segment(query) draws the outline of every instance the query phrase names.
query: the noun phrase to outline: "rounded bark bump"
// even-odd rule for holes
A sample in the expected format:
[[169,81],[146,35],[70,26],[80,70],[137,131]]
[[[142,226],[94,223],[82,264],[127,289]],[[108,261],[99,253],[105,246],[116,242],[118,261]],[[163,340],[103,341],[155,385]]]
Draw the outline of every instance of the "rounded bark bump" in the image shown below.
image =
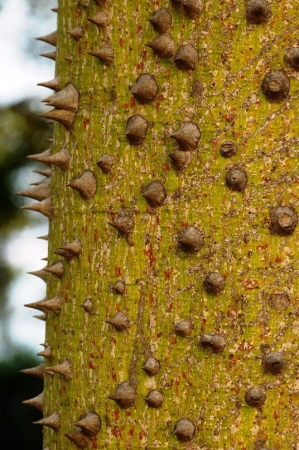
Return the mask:
[[162,393],[159,390],[155,389],[154,389],[149,391],[145,399],[149,407],[154,408],[160,408],[162,405],[164,401],[164,397]]
[[120,280],[118,280],[115,284],[111,286],[111,288],[112,292],[113,292],[120,295],[124,295],[126,290],[125,283],[124,281]]
[[270,373],[276,375],[280,374],[282,372],[285,367],[285,359],[283,353],[279,352],[271,352],[264,355],[262,361],[263,368],[266,373]]
[[181,2],[182,4],[183,12],[185,16],[192,19],[196,19],[201,13],[203,9],[203,6],[201,0],[182,0]]
[[278,206],[280,207],[270,209],[270,216],[271,220],[270,225],[270,229],[271,233],[281,236],[289,236],[293,234],[296,228],[298,222],[298,218],[296,213],[291,207],[285,206]]
[[225,285],[225,281],[224,276],[217,272],[210,272],[205,278],[203,284],[204,289],[210,294],[212,294],[216,295],[220,293],[224,290]]
[[189,226],[182,229],[178,236],[178,245],[181,250],[187,253],[192,254],[197,253],[201,249],[204,244],[204,237],[201,231],[197,228],[193,226]]
[[299,48],[297,47],[292,47],[294,48],[289,48],[286,52],[284,58],[285,64],[297,71],[299,71]]
[[146,359],[142,368],[148,376],[155,376],[159,372],[161,365],[160,366],[160,361],[154,358],[154,357],[150,357]]
[[269,304],[272,308],[278,310],[276,311],[281,311],[288,308],[289,305],[291,300],[289,295],[287,292],[283,291],[277,291],[273,293],[272,293],[269,298]]
[[235,155],[236,153],[236,146],[234,142],[227,140],[228,141],[223,141],[220,146],[220,152],[221,156],[226,157],[224,158],[229,158]]
[[191,321],[181,320],[175,324],[175,332],[178,336],[183,337],[187,337],[191,334],[192,328],[192,324],[189,322]]
[[270,18],[272,14],[271,7],[271,5],[265,0],[247,0],[247,2],[245,8],[245,15],[246,21],[250,24],[257,24],[255,25],[267,23]]
[[191,90],[191,96],[194,97],[202,98],[204,91],[204,87],[202,83],[198,80],[196,80],[192,83]]
[[224,337],[219,334],[202,334],[200,338],[199,343],[202,348],[207,349],[214,353],[219,353],[223,352],[226,346],[226,341]]
[[265,390],[259,387],[252,387],[247,391],[245,395],[245,399],[247,404],[252,407],[261,408],[264,404],[266,400],[266,395]]
[[247,185],[248,180],[246,172],[244,170],[237,168],[231,168],[227,173],[225,179],[226,185],[232,190],[238,192],[243,192],[245,189]]
[[267,100],[271,103],[279,103],[283,101],[288,98],[289,94],[290,86],[290,81],[287,75],[281,70],[272,70],[266,75],[262,83],[261,89]]
[[177,439],[182,442],[189,442],[195,437],[196,431],[196,427],[195,425],[190,419],[186,418],[182,418],[175,424],[174,433]]

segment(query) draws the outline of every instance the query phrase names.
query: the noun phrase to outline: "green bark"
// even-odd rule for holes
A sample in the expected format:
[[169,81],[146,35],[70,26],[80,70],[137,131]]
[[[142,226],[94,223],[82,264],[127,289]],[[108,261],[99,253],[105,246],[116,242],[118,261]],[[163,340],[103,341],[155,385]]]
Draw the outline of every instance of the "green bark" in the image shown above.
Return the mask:
[[[66,147],[71,156],[70,167],[64,172],[53,165],[51,180],[54,210],[49,233],[49,267],[58,262],[57,249],[77,239],[82,241],[82,254],[69,261],[63,258],[64,276],[60,279],[54,275],[48,276],[47,297],[61,296],[61,314],[47,313],[46,340],[53,349],[53,358],[46,366],[58,365],[67,359],[71,364],[71,378],[66,380],[59,375],[45,375],[45,418],[58,411],[61,423],[58,431],[44,427],[45,448],[65,450],[75,447],[64,435],[76,430],[75,424],[91,410],[98,414],[102,425],[97,437],[90,440],[89,448],[134,449],[138,448],[239,449],[295,449],[298,436],[298,384],[296,380],[298,269],[297,230],[284,236],[271,221],[271,208],[285,205],[298,212],[297,125],[298,73],[283,61],[286,50],[297,45],[298,3],[287,0],[272,3],[272,16],[265,24],[253,25],[246,22],[244,1],[205,2],[202,13],[195,19],[186,18],[180,10],[158,1],[107,2],[103,8],[90,1],[87,8],[75,2],[60,0],[58,8],[58,31],[56,75],[61,77],[61,89],[71,82],[79,92],[79,108],[72,128],[55,123],[52,155]],[[144,45],[158,35],[148,20],[154,11],[166,6],[174,18],[170,33],[176,43],[176,50],[183,44],[192,44],[200,54],[195,70],[178,70],[172,58],[162,60]],[[201,139],[196,149],[191,151],[191,163],[185,171],[175,171],[167,155],[179,146],[170,135],[185,122],[194,122],[201,130]],[[290,94],[280,102],[269,102],[261,90],[263,79],[270,70],[283,70],[290,80]],[[147,105],[140,104],[129,91],[144,72],[154,76],[160,89],[156,98]],[[144,143],[137,147],[130,144],[125,135],[127,119],[134,114],[141,114],[149,123]],[[197,253],[184,252],[178,244],[178,235],[187,226],[197,227],[204,236],[204,246]],[[83,200],[79,193],[68,186],[85,171],[92,171],[96,177],[97,191],[90,200]],[[151,181],[161,181],[165,186],[168,196],[161,207],[151,208],[142,194]],[[129,382],[137,394],[135,404],[124,409],[109,397],[121,382]],[[246,171],[248,183],[240,193],[231,189],[225,183],[226,175],[232,167]],[[176,422],[187,417],[196,427],[195,438],[183,444],[174,433]],[[203,284],[210,272],[219,272],[225,280],[225,289],[216,295],[208,293]],[[129,236],[122,236],[110,225],[122,212],[134,220],[134,228]],[[285,362],[282,373],[272,374],[264,367],[268,352],[281,352]],[[113,64],[106,66],[87,52],[99,50],[105,42],[111,44],[114,54]],[[245,400],[245,394],[252,387],[260,387],[267,397],[264,406],[252,407]],[[226,347],[215,351],[209,346],[199,345],[200,336],[219,333],[226,341]],[[124,331],[117,331],[108,321],[120,310],[128,316],[131,325]],[[144,399],[153,388],[161,391],[165,400],[160,408],[150,408]],[[142,368],[147,357],[154,357],[161,362],[160,372],[150,378]],[[108,13],[108,26],[100,30],[86,19],[101,11]],[[112,155],[115,161],[110,173],[103,173],[96,164],[104,153]],[[235,142],[236,154],[229,159],[220,155],[220,144],[227,140]],[[182,320],[189,322],[192,331],[185,338],[175,333],[175,325]],[[82,28],[82,38],[77,42],[66,32],[79,24]],[[125,281],[125,294],[117,294],[110,288],[119,280]],[[88,297],[93,303],[92,313],[80,307]],[[203,93],[194,94],[194,81],[202,83]]]

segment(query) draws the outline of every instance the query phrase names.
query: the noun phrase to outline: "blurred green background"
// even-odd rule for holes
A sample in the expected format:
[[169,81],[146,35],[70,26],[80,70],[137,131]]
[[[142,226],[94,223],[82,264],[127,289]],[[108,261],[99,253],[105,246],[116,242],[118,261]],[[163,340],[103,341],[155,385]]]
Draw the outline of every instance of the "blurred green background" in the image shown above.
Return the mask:
[[[34,246],[26,236],[33,229],[47,230],[47,220],[38,214],[19,209],[20,207],[33,201],[15,195],[15,192],[28,188],[28,184],[41,180],[42,176],[31,172],[45,167],[27,159],[27,155],[42,152],[51,145],[45,140],[52,134],[51,126],[46,124],[37,114],[46,109],[39,102],[52,92],[35,86],[39,82],[48,81],[54,77],[54,62],[37,56],[41,53],[51,51],[51,47],[32,38],[55,31],[56,15],[50,9],[57,6],[57,2],[49,0],[0,0],[0,48],[1,52],[0,93],[0,283],[1,290],[0,301],[0,444],[2,450],[42,450],[42,428],[31,424],[43,416],[39,410],[21,403],[40,394],[43,388],[42,380],[22,374],[20,370],[41,364],[43,359],[35,354],[42,349],[37,345],[44,341],[39,339],[44,326],[42,322],[31,317],[35,314],[33,310],[23,316],[21,303],[29,303],[37,300],[41,289],[46,290],[38,278],[35,283],[29,280],[31,275],[24,276],[26,271],[23,266],[24,259],[35,258]],[[35,270],[44,266],[45,262],[32,260],[32,266],[28,270]],[[20,279],[28,279],[30,294],[25,291]],[[37,340],[34,347],[32,340],[35,334]],[[28,340],[26,333],[28,329]]]

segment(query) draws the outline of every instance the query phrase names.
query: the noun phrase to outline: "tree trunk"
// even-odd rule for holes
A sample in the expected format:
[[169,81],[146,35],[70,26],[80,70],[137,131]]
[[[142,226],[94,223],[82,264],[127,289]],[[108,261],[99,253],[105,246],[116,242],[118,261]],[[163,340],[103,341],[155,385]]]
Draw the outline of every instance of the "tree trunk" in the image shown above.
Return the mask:
[[298,433],[297,331],[298,301],[298,171],[296,167],[299,49],[292,49],[298,44],[299,4],[285,0],[268,3],[264,0],[205,2],[182,0],[163,2],[156,0],[74,2],[59,0],[56,65],[56,80],[49,86],[59,91],[45,101],[56,109],[43,115],[55,121],[53,151],[36,157],[52,166],[51,179],[52,201],[46,193],[36,207],[50,218],[48,269],[41,274],[47,279],[47,298],[34,306],[46,313],[46,342],[44,406],[44,447],[50,450],[79,448],[140,449],[297,449]]

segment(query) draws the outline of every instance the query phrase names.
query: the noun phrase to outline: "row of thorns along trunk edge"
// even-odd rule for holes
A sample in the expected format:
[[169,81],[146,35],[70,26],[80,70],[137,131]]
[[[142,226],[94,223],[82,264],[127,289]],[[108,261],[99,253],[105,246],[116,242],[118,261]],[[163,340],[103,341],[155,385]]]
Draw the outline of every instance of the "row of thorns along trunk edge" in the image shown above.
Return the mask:
[[[174,62],[178,69],[187,71],[194,70],[199,59],[197,50],[190,44],[183,45],[175,54],[175,43],[168,32],[172,24],[172,16],[167,9],[162,8],[154,13],[149,19],[158,35],[154,40],[146,44],[163,60],[174,56]],[[59,75],[54,80],[38,84],[58,92],[43,101],[56,109],[40,115],[46,118],[57,121],[71,132],[79,105],[79,94],[73,83],[68,83],[64,89],[60,89],[61,81]],[[176,170],[185,170],[191,162],[190,152],[196,148],[201,136],[200,130],[194,122],[181,123],[180,129],[171,134],[178,144],[178,149],[169,155]],[[38,200],[40,203],[26,206],[22,208],[40,212],[50,219],[53,215],[53,203],[51,197],[50,180],[51,168],[37,171],[46,177],[45,181],[39,183],[33,188],[22,191],[17,194]],[[75,423],[77,430],[65,435],[80,448],[86,448],[101,429],[101,419],[94,411],[90,411],[82,419]],[[290,85],[289,78],[282,70],[272,70],[265,77],[262,83],[262,91],[268,102],[280,102],[288,98]],[[298,220],[297,215],[291,207],[282,206],[271,209],[271,232],[283,236],[291,235],[295,230]],[[149,74],[141,74],[130,91],[140,105],[150,103],[157,97],[158,86],[154,77]],[[248,24],[264,24],[271,18],[271,5],[265,0],[248,0],[245,9],[245,16]],[[127,120],[125,135],[130,144],[134,146],[141,146],[145,139],[148,127],[147,119],[139,115],[134,115]],[[178,236],[178,244],[181,250],[188,253],[197,253],[204,244],[204,237],[196,227],[185,227]],[[79,192],[83,200],[92,200],[97,189],[96,177],[92,171],[86,169],[79,178],[67,185]],[[71,156],[65,146],[58,153],[54,154],[47,150],[41,154],[28,157],[51,166],[56,164],[63,172],[69,168]],[[108,398],[115,400],[123,408],[130,408],[136,401],[136,391],[130,382],[122,382]],[[44,368],[43,364],[35,368],[22,370],[26,374],[43,377],[44,373],[62,375],[66,381],[72,378],[71,361],[66,359],[60,365]],[[152,209],[162,206],[167,195],[164,185],[159,181],[152,181],[142,194]],[[179,441],[188,442],[194,438],[197,426],[188,418],[183,417],[175,423],[174,433]],[[280,352],[267,352],[263,356],[263,369],[273,374],[280,374],[285,366],[284,355]],[[42,311],[45,315],[37,317],[46,321],[46,314],[50,311],[60,316],[62,306],[60,296],[56,296],[52,299],[46,298],[34,303],[25,305]],[[234,168],[227,172],[225,182],[230,189],[242,192],[247,186],[247,173],[243,170]],[[172,6],[182,11],[187,18],[196,19],[202,10],[201,1],[172,0]],[[134,226],[133,218],[120,214],[110,225],[117,229],[121,235],[125,236],[131,245],[130,235]],[[204,281],[204,287],[207,292],[217,295],[224,289],[224,279],[221,274],[214,272],[208,275]],[[60,247],[55,253],[64,257],[69,261],[75,257],[80,257],[82,249],[81,240],[77,239],[71,243]],[[200,343],[204,347],[209,347],[216,353],[224,350],[226,342],[222,335],[201,335]],[[259,387],[252,387],[245,395],[246,402],[253,407],[261,408],[266,400],[265,390]],[[114,58],[113,49],[106,43],[100,50],[89,54],[96,57],[106,66],[112,65]],[[61,260],[57,264],[32,273],[46,280],[48,273],[56,275],[61,279],[64,275],[64,265]],[[299,49],[291,48],[286,53],[284,59],[286,64],[295,70],[299,70]],[[129,325],[128,317],[120,311],[108,323],[112,324],[117,331],[124,331]],[[145,398],[149,407],[158,408],[163,404],[163,394],[157,390],[151,390]],[[156,375],[160,369],[160,362],[150,356],[142,367],[149,377]],[[60,414],[56,412],[49,417],[39,420],[37,424],[48,426],[58,431],[60,427]],[[107,173],[113,168],[114,156],[104,154],[97,163],[103,173]],[[221,144],[220,153],[225,159],[236,155],[236,145],[230,141],[226,141]],[[86,18],[100,28],[106,28],[109,18],[104,10],[95,16]],[[175,331],[179,336],[186,337],[191,333],[192,325],[189,321],[181,321],[176,324]],[[43,411],[43,392],[36,397],[23,402]],[[67,32],[77,43],[82,37],[83,29],[79,25]],[[57,42],[57,32],[38,38],[55,46]],[[39,355],[52,360],[52,347],[45,342],[44,349]],[[122,296],[125,288],[119,280],[112,289]],[[83,304],[85,311],[91,313],[93,308],[92,302],[88,297]],[[55,52],[41,55],[56,60]],[[100,6],[105,5],[105,0],[94,0]],[[198,81],[193,87],[193,93],[198,89]],[[85,3],[81,1],[81,6],[86,7]]]

